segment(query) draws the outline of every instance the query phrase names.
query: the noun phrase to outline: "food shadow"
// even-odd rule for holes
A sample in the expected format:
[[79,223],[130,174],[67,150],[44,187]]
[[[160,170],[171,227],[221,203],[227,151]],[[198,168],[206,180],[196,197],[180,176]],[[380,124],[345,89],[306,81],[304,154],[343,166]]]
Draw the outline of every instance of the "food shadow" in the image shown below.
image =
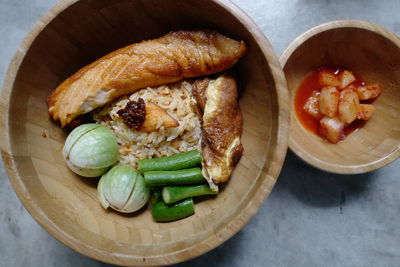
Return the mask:
[[[73,176],[77,179],[78,179],[86,185],[90,187],[95,188],[97,190],[98,183],[101,177],[86,177],[80,176],[74,173],[73,172]],[[71,170],[70,172],[72,172]]]
[[349,200],[354,200],[361,197],[363,194],[367,194],[374,177],[376,176],[376,172],[370,172],[362,174],[345,175],[329,173],[315,168],[309,165],[296,156],[293,152],[289,150],[279,178],[276,186],[286,190],[294,195],[297,199],[306,204],[319,207],[325,207],[344,206],[345,202]]

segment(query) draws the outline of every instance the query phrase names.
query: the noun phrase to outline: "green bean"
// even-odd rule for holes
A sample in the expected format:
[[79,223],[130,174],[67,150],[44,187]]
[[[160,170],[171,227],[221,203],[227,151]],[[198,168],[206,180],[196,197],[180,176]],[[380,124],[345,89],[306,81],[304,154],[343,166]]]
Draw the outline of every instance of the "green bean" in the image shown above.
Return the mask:
[[164,171],[177,170],[195,167],[200,166],[202,158],[200,152],[196,150],[186,152],[172,155],[172,156],[158,158],[150,159],[139,160],[138,165],[139,170],[143,173],[150,171]]
[[169,186],[163,187],[162,192],[162,197],[165,203],[170,204],[178,201],[184,199],[191,197],[205,195],[215,195],[219,193],[216,191],[212,191],[209,187],[208,185],[196,185],[194,186]]
[[160,221],[164,222],[177,220],[191,215],[195,213],[194,206],[194,204],[192,198],[189,198],[173,204],[167,204],[162,201],[156,202],[152,207],[152,215],[154,220],[156,221]]
[[201,168],[190,168],[192,169],[187,169],[171,171],[150,171],[144,173],[144,178],[146,185],[151,186],[156,186],[177,185],[181,185],[200,184],[205,182],[206,180],[203,178]]

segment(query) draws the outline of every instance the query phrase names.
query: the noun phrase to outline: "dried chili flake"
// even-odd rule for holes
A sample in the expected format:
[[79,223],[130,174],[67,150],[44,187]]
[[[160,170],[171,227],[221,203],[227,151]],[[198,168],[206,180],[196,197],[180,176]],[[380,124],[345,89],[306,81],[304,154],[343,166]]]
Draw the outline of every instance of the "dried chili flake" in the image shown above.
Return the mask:
[[117,111],[117,113],[121,118],[123,121],[129,128],[138,129],[143,125],[146,116],[145,107],[145,103],[143,99],[139,97],[138,101],[128,101],[128,102],[124,108]]

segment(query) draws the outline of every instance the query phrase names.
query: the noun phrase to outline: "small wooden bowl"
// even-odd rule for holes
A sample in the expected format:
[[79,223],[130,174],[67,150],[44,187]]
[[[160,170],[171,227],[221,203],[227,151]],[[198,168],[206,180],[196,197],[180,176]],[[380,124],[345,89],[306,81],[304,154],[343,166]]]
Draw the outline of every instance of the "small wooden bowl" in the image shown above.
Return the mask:
[[337,144],[331,144],[306,130],[300,123],[296,115],[292,111],[289,144],[290,149],[309,164],[326,171],[343,174],[351,174],[367,172],[381,167],[397,159],[400,154],[400,40],[395,34],[375,24],[363,21],[342,20],[325,23],[309,30],[293,41],[280,58],[286,76],[291,97],[291,107],[294,111],[294,94],[307,73],[321,66],[341,66],[353,71],[361,77],[366,82],[379,82],[383,88],[383,94],[373,103],[378,110],[373,116],[361,129],[347,137],[344,141]]
[[[197,0],[189,1],[167,0],[95,0],[63,0],[44,15],[24,40],[11,63],[5,81],[0,108],[1,153],[12,185],[26,208],[42,227],[68,246],[85,255],[105,262],[122,265],[160,265],[176,263],[195,257],[216,247],[240,230],[256,212],[273,188],[283,163],[287,148],[289,113],[289,96],[283,71],[268,41],[254,22],[237,7],[227,0]],[[239,40],[244,40],[249,48],[248,52],[236,67],[240,75],[240,104],[244,117],[244,128],[242,137],[244,153],[231,178],[218,197],[196,203],[196,215],[172,223],[155,223],[146,208],[133,215],[124,215],[104,210],[97,199],[96,190],[98,179],[82,178],[70,172],[63,161],[61,150],[67,134],[48,119],[46,98],[57,85],[80,68],[113,50],[132,43],[161,36],[172,30],[199,28],[213,29]]]

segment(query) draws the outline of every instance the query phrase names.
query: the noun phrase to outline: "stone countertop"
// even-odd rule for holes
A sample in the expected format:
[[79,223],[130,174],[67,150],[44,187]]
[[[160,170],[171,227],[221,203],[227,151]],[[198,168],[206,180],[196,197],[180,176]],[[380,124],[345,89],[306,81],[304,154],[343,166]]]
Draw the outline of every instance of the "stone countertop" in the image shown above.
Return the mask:
[[[400,266],[400,195],[397,189],[400,185],[400,161],[395,162],[379,170],[361,175],[334,175],[317,170],[302,162],[293,153],[288,152],[280,177],[272,193],[256,215],[242,230],[229,240],[214,250],[193,260],[175,266],[313,266]],[[391,0],[233,0],[262,28],[279,56],[286,46],[300,34],[313,26],[327,21],[341,19],[358,19],[371,21],[399,34],[400,30],[400,0]],[[2,164],[0,163],[0,266],[77,266],[112,266],[88,258],[70,249],[55,239],[38,225],[21,204],[7,178]],[[0,0],[0,82],[3,81],[8,63],[25,35],[39,17],[47,11],[58,0]]]

